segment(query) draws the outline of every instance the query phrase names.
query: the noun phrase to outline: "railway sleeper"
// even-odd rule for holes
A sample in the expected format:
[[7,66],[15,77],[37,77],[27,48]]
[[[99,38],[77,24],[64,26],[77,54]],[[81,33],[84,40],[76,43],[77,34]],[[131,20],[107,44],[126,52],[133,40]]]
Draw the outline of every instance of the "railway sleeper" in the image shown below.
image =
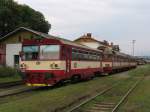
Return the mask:
[[98,112],[102,111],[107,112],[112,110],[112,108],[100,108],[96,107],[92,107],[88,109],[85,109],[91,112],[97,112],[98,110]]
[[94,104],[95,107],[99,107],[110,108],[114,107],[116,105],[111,105],[99,104]]
[[105,112],[107,111],[97,110],[87,110],[83,111],[80,112]]

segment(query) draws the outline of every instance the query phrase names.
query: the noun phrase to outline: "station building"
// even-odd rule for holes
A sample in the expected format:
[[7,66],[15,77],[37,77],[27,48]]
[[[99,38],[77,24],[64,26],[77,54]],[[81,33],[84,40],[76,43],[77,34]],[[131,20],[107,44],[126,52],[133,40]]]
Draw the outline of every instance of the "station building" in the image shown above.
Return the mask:
[[17,66],[19,63],[19,52],[21,51],[22,41],[25,39],[30,39],[42,37],[41,36],[40,37],[41,33],[27,28],[21,27],[17,29],[12,32],[11,32],[0,39],[0,65],[4,65],[8,66],[13,67]]

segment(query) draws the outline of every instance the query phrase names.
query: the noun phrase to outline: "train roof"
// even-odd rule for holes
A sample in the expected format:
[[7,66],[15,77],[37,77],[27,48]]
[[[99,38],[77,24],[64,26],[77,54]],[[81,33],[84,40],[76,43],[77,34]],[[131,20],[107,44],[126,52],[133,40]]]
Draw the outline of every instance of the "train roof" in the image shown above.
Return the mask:
[[135,57],[131,55],[120,52],[115,51],[115,54],[123,57],[127,57],[130,58],[135,59]]
[[102,52],[102,51],[97,49],[91,48],[85,45],[75,43],[75,42],[62,38],[55,36],[43,33],[41,33],[41,36],[45,37],[43,38],[51,39],[55,39],[60,41],[61,43],[73,46],[77,47],[81,47],[85,49],[87,49],[94,50],[98,52]]
[[[103,52],[102,51],[97,49],[91,48],[85,45],[79,44],[69,40],[55,36],[43,33],[41,33],[41,36],[45,37],[43,38],[51,39],[55,39],[60,41],[61,43],[70,45],[78,47],[81,47],[87,49],[94,50],[99,52]],[[135,57],[124,53],[112,50],[107,51],[108,54],[115,54],[123,57],[127,57],[130,58],[135,59]]]
[[115,55],[123,57],[127,58],[126,57],[130,58],[135,59],[135,57],[124,53],[113,50],[108,50],[104,52],[104,54],[108,54]]

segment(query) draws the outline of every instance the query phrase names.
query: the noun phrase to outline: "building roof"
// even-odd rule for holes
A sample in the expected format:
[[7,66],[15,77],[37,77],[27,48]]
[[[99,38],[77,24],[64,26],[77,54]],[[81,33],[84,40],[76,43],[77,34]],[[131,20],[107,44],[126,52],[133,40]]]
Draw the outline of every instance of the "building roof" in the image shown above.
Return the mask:
[[109,47],[111,48],[112,47],[106,40],[102,41],[96,40],[93,36],[92,38],[92,33],[88,33],[86,34],[85,34],[75,40],[74,41],[74,42],[79,43],[86,42],[84,43],[89,42],[94,42],[98,43],[102,46]]
[[0,41],[4,41],[3,40],[8,38],[10,36],[18,32],[19,31],[24,31],[25,30],[33,33],[39,35],[41,33],[36,31],[23,27],[20,27],[18,28],[4,36],[0,38]]
[[85,34],[73,41],[78,43],[79,42],[95,42],[99,43],[104,44],[103,42],[96,40],[93,36],[92,38],[92,34],[90,33],[86,33],[88,34]]
[[48,38],[59,40],[61,43],[71,45],[78,47],[82,47],[83,48],[97,51],[102,52],[101,50],[94,49],[84,45],[77,43],[74,42],[66,39],[55,36],[40,32],[32,30],[28,28],[23,27],[19,27],[21,28],[18,28],[15,30],[9,33],[0,39],[0,41],[4,41],[2,40],[6,39],[10,36],[18,32],[19,31],[28,31],[40,36],[40,37],[45,38],[49,39]]

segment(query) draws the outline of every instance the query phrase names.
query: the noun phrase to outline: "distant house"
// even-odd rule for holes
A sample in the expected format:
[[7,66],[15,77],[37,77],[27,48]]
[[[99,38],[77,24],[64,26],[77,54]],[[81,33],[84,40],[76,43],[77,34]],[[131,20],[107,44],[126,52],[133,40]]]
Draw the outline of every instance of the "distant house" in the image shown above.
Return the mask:
[[92,38],[92,34],[90,33],[86,33],[88,34],[84,34],[84,35],[80,37],[73,41],[79,44],[85,45],[92,48],[98,49],[104,51],[104,53],[111,54],[112,54],[112,51],[120,52],[120,50],[119,45],[115,45],[112,43],[110,43],[107,41],[106,40],[102,41],[96,40],[93,36]]
[[89,47],[97,49],[98,47],[103,46],[104,46],[104,43],[97,40],[93,37],[92,38],[92,34],[90,33],[88,33],[80,37],[73,41],[79,44],[85,45]]
[[13,67],[18,65],[19,61],[19,52],[21,51],[22,41],[25,39],[29,39],[42,37],[41,35],[42,33],[26,28],[22,27],[21,27],[17,29],[1,38],[0,41],[0,65],[5,65]]
[[88,33],[80,37],[73,41],[79,44],[85,45],[89,47],[97,49],[99,49],[103,50],[101,49],[106,50],[112,50],[113,46],[114,46],[113,43],[109,44],[108,41],[105,40],[103,41],[96,40],[94,37],[93,38],[91,33]]

